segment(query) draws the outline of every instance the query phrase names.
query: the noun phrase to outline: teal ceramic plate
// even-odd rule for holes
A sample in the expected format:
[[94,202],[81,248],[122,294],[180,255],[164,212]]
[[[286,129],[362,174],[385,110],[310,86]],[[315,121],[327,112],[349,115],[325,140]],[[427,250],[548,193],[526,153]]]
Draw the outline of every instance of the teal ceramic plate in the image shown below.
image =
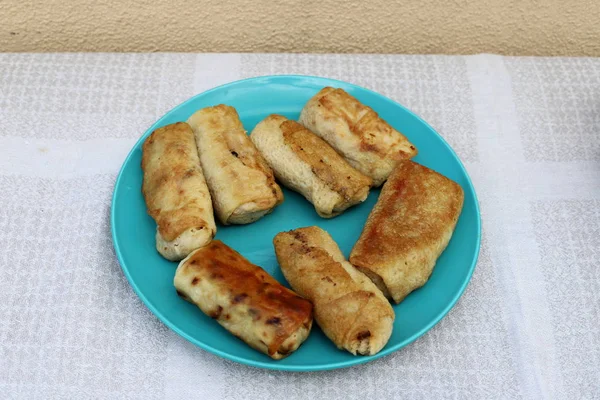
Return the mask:
[[[430,329],[451,309],[465,289],[474,269],[480,245],[480,216],[475,192],[467,172],[450,146],[426,123],[404,107],[383,96],[352,84],[324,78],[303,76],[268,76],[233,82],[197,95],[170,111],[146,131],[125,160],[115,185],[111,214],[112,234],[116,253],[125,274],[135,291],[152,312],[170,328],[191,342],[208,351],[228,359],[253,366],[280,370],[309,371],[341,368],[367,362],[391,353],[411,343]],[[172,283],[177,264],[163,259],[155,249],[155,222],[147,215],[142,193],[141,148],[143,140],[156,128],[187,119],[192,113],[201,108],[222,103],[236,107],[246,130],[251,131],[257,123],[270,114],[277,113],[296,120],[306,101],[324,86],[341,87],[377,112],[396,129],[404,133],[419,150],[416,161],[437,171],[459,183],[465,191],[464,207],[451,242],[440,258],[427,284],[407,297],[401,304],[394,306],[396,317],[392,337],[380,353],[369,357],[355,356],[337,349],[315,325],[309,338],[293,355],[276,362],[249,347],[227,332],[193,305],[178,297]],[[358,237],[370,211],[379,196],[379,190],[373,190],[365,202],[332,219],[319,218],[311,204],[299,195],[284,188],[285,201],[273,213],[254,223],[243,226],[219,227],[216,237],[271,274],[279,281],[287,285],[275,258],[272,239],[279,232],[305,226],[317,225],[329,232],[347,257]]]

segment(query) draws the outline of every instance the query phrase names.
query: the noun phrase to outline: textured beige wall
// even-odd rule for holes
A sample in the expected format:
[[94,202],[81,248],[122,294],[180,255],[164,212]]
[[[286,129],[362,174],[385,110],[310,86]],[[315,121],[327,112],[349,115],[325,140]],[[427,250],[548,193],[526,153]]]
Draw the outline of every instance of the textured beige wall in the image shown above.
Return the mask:
[[93,51],[276,52],[458,53],[488,52],[521,55],[600,55],[600,0],[409,0],[405,1],[363,0],[338,1],[322,0],[295,1],[244,0],[222,1],[190,0],[44,0],[40,1],[0,0],[0,51]]

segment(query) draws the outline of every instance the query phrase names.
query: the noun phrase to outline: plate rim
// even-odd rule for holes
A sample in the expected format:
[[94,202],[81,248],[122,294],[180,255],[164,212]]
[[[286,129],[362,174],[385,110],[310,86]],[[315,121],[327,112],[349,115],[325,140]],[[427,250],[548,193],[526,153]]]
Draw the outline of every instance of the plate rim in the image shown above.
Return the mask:
[[[392,99],[372,90],[356,84],[332,78],[311,75],[289,74],[275,74],[250,77],[229,82],[198,93],[170,109],[153,123],[134,144],[124,160],[114,183],[110,214],[111,236],[115,253],[120,266],[131,287],[147,308],[163,323],[170,329],[191,343],[202,349],[225,359],[249,366],[272,370],[299,372],[306,372],[339,369],[367,363],[388,355],[401,349],[416,341],[440,322],[456,304],[462,296],[470,282],[479,257],[481,245],[481,216],[478,197],[470,176],[462,161],[442,135],[416,113]],[[300,79],[321,80],[351,86],[370,93],[401,108],[416,118],[436,135],[454,158],[464,173],[468,184],[472,190],[476,215],[476,248],[465,280],[457,292],[441,312],[421,329],[402,342],[389,347],[372,356],[358,356],[347,361],[324,364],[298,365],[298,366],[251,360],[221,351],[192,337],[170,321],[169,317],[160,312],[148,299],[140,289],[132,278],[122,256],[115,227],[116,219],[115,207],[118,190],[126,166],[130,161],[135,151],[166,116],[184,107],[198,98],[229,87],[252,81],[267,79],[287,79],[296,80]]]

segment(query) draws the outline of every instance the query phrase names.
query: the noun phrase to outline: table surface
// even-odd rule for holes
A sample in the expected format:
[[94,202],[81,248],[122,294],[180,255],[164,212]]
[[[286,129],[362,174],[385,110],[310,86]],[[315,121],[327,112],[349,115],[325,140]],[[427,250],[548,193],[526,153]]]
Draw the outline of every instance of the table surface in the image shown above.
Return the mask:
[[[227,54],[0,54],[0,244],[0,397],[4,399],[139,398],[148,399],[393,398],[422,399],[600,398],[600,160],[600,58],[520,58],[489,55],[463,56]],[[218,358],[190,344],[160,323],[137,298],[123,275],[113,251],[109,223],[110,202],[115,178],[124,158],[139,136],[164,113],[193,95],[223,83],[251,76],[288,73],[318,75],[352,82],[388,96],[422,116],[453,146],[469,171],[479,197],[483,224],[482,250],[473,278],[457,306],[432,330],[410,346],[372,363],[341,370],[310,373],[287,373],[255,369]]]

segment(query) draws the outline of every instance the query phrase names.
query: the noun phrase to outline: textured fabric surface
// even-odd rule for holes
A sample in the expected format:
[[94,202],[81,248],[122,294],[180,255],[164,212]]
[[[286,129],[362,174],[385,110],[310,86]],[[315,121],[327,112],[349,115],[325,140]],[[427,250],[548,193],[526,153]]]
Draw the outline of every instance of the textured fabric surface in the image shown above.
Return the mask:
[[[600,58],[510,58],[495,56],[432,56],[233,54],[192,55],[176,54],[1,54],[0,59],[0,242],[0,393],[1,399],[178,399],[363,398],[582,399],[600,398],[600,269],[596,266],[600,251]],[[413,344],[387,357],[351,369],[313,373],[287,373],[261,370],[226,361],[197,348],[166,328],[147,310],[128,285],[112,250],[109,221],[110,200],[116,175],[130,147],[156,119],[191,95],[225,82],[252,76],[283,73],[319,75],[345,80],[373,89],[411,108],[441,133],[464,161],[479,195],[483,222],[483,238],[480,258],[471,283],[454,309],[437,326]]]

